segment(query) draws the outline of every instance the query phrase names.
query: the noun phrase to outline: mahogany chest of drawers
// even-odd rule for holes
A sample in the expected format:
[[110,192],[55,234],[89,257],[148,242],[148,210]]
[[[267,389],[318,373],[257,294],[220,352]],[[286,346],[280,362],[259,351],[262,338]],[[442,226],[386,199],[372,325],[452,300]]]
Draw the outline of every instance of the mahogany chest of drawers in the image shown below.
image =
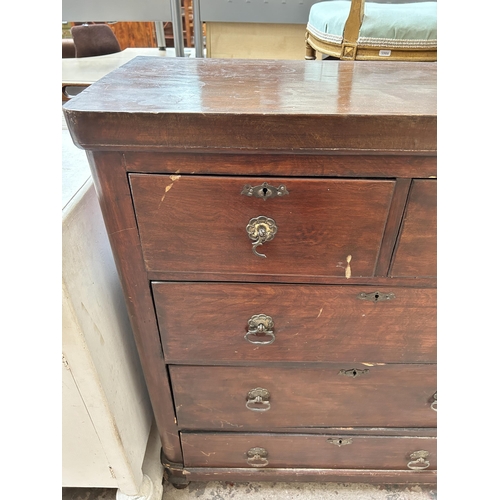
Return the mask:
[[168,479],[179,488],[194,480],[315,480],[411,483],[436,482],[436,63],[235,60],[136,58],[96,83],[64,105],[64,113],[74,141],[88,156],[128,307],[129,313],[162,442],[162,458]]

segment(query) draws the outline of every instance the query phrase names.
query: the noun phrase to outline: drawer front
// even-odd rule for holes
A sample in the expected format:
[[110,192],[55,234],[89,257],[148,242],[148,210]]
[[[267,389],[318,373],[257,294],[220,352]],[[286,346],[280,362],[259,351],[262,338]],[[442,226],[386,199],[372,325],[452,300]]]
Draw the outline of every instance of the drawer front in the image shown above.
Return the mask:
[[333,435],[298,435],[227,433],[196,433],[182,432],[181,437],[184,453],[185,467],[290,468],[315,468],[403,470],[435,470],[437,462],[437,439],[430,437]]
[[436,390],[436,365],[387,365],[335,364],[324,367],[272,367],[268,366],[226,367],[169,366],[177,413],[178,423],[181,429],[197,429],[263,430],[296,427],[436,427],[436,412],[431,408]]
[[[177,272],[247,274],[274,274],[294,276],[370,277],[374,272],[395,182],[383,180],[321,180],[313,179],[204,177],[171,175],[130,174],[130,181],[145,264],[149,272]],[[258,187],[265,182],[276,188],[283,184],[289,193],[267,199],[242,194],[245,186]]]
[[436,362],[436,289],[368,287],[364,286],[239,284],[205,283],[175,283],[157,282],[152,285],[166,363],[210,364],[255,361],[296,361],[319,362],[353,361],[362,362]]
[[436,277],[437,247],[437,182],[433,180],[413,180],[409,200],[404,219],[402,230],[391,271],[391,277]]

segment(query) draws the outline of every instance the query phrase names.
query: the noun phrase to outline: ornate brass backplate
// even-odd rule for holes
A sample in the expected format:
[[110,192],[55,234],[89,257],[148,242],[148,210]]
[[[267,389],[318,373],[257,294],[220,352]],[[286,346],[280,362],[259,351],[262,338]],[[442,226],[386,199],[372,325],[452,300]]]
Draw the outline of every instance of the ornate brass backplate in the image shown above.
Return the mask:
[[432,407],[430,408],[437,412],[437,391],[436,391],[433,396],[433,400],[430,406]]
[[267,461],[268,453],[264,448],[258,447],[254,447],[247,451],[246,456],[247,454],[247,463],[253,467],[263,467],[267,466],[269,462]]
[[261,254],[256,251],[256,247],[262,245],[266,242],[271,241],[274,237],[278,229],[275,221],[271,218],[264,216],[260,216],[251,219],[247,225],[246,229],[249,237],[254,242],[252,246],[252,250],[254,254],[260,257],[266,258],[266,254]]
[[249,343],[264,345],[274,343],[275,337],[273,330],[274,326],[273,318],[262,313],[257,315],[253,315],[248,321],[248,330],[244,337]]
[[270,399],[270,392],[264,388],[258,387],[248,392],[247,397],[246,406],[249,410],[258,412],[262,412],[267,411],[271,408]]
[[426,459],[429,457],[429,452],[424,450],[419,450],[411,453],[410,457],[410,461],[407,465],[408,468],[414,470],[420,470],[428,468],[430,466],[430,462]]

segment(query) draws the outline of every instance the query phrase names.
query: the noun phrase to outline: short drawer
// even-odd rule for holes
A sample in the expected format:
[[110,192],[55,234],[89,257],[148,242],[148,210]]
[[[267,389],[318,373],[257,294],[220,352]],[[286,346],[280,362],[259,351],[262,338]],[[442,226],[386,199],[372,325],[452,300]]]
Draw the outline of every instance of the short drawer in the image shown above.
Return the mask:
[[413,180],[411,188],[408,205],[406,209],[401,233],[390,273],[391,277],[434,277],[437,273],[437,180]]
[[[291,276],[368,277],[373,276],[391,202],[395,182],[390,180],[312,179],[225,177],[178,175],[130,174],[130,182],[146,270],[151,272],[190,273],[261,274],[275,274]],[[263,198],[247,195],[253,187],[253,192],[262,192],[265,181],[268,193],[283,186],[278,196]]]
[[212,429],[249,430],[310,427],[436,427],[436,413],[433,409],[436,391],[436,365],[387,365],[333,364],[323,367],[289,366],[202,367],[198,366],[169,366],[178,420],[179,429],[207,430]]
[[432,437],[380,436],[290,434],[210,433],[197,433],[181,432],[185,467],[285,468],[290,467],[300,468],[343,469],[420,470],[435,470],[437,463],[437,439]]
[[157,282],[152,285],[166,363],[212,364],[254,361],[361,362],[436,362],[436,289],[370,287],[359,286],[213,283],[179,283]]

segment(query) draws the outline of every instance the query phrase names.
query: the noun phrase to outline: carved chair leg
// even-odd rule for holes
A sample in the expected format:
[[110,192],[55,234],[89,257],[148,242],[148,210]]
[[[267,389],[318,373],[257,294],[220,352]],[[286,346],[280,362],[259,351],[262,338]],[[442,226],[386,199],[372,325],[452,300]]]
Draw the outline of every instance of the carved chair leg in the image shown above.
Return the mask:
[[316,58],[316,50],[312,47],[310,45],[307,39],[307,37],[305,41],[306,47],[306,51],[305,60],[315,60]]

